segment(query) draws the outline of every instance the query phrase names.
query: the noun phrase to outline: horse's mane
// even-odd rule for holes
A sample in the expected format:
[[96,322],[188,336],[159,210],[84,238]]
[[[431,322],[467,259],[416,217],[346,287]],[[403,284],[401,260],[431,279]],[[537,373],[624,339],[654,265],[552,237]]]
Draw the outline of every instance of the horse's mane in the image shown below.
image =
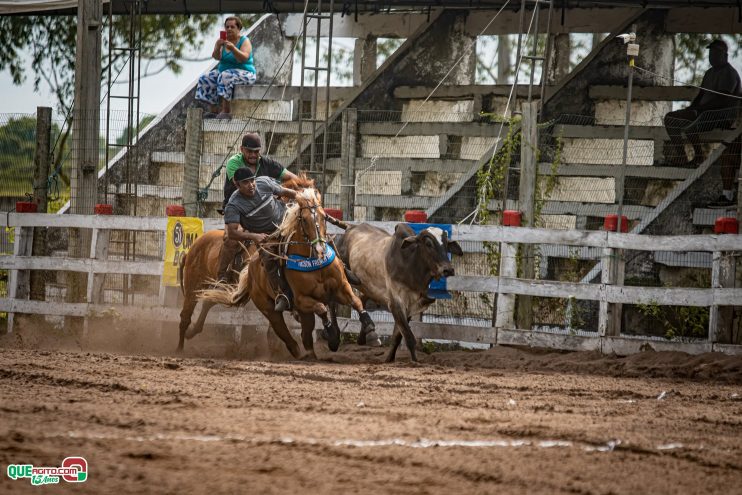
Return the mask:
[[288,180],[281,185],[289,189],[298,190],[310,188],[315,188],[315,181],[307,176],[305,172],[301,172],[295,179]]
[[314,181],[310,179],[303,178],[312,183],[312,187],[300,189],[297,194],[296,201],[288,206],[281,224],[278,229],[281,236],[286,237],[290,236],[296,228],[300,220],[300,201],[305,203],[314,204],[321,206],[317,200],[318,192],[313,188]]

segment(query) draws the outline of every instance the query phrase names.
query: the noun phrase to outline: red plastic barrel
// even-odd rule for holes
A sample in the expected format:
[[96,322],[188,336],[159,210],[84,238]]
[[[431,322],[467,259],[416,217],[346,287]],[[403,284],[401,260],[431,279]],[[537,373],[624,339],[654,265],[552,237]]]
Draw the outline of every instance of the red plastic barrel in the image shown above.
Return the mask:
[[341,220],[343,219],[343,211],[342,209],[330,208],[324,208],[325,214],[331,216],[336,219]]
[[521,212],[516,210],[505,210],[503,213],[503,220],[502,222],[503,226],[509,226],[520,227],[522,218]]
[[426,223],[428,219],[425,211],[417,210],[409,210],[404,213],[404,218],[405,222],[412,223]]
[[182,217],[186,216],[185,208],[181,205],[177,205],[173,204],[174,205],[166,205],[166,212],[167,216]]
[[[615,214],[605,215],[604,222],[604,230],[613,232],[617,231],[618,221],[618,216]],[[628,217],[621,215],[621,233],[628,233]]]
[[739,222],[733,217],[720,217],[716,219],[714,227],[714,234],[739,234]]
[[16,202],[16,212],[21,213],[33,213],[37,212],[38,208],[37,203],[33,202]]
[[97,215],[112,215],[113,213],[113,206],[110,204],[96,204],[94,208],[94,213]]

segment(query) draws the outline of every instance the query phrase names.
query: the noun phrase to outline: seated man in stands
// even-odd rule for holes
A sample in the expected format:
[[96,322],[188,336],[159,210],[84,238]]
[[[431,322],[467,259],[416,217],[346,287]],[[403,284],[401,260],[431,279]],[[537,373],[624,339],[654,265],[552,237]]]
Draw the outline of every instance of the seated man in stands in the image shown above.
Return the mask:
[[[666,163],[671,166],[695,167],[703,163],[704,157],[698,134],[714,129],[728,128],[735,119],[739,99],[735,97],[740,94],[740,75],[728,62],[728,46],[722,39],[715,39],[708,45],[710,68],[704,75],[699,93],[689,107],[666,114],[664,123],[671,142],[664,152]],[[684,149],[683,133],[694,150],[693,160],[688,160]]]
[[[223,209],[225,210],[230,199],[238,188],[238,184],[234,179],[236,171],[247,168],[254,177],[267,177],[284,182],[296,178],[296,175],[289,171],[279,163],[267,157],[261,156],[260,152],[262,147],[261,138],[257,133],[248,133],[243,138],[239,153],[232,156],[226,164],[226,177],[224,187],[224,194]],[[240,268],[235,266],[230,271],[230,267],[239,253],[240,255],[242,251],[239,241],[230,238],[225,231],[224,244],[220,253],[218,279],[222,282],[228,282],[232,281],[233,270]]]
[[[286,208],[285,204],[279,197],[291,199],[296,197],[296,191],[282,187],[274,180],[266,176],[256,177],[252,170],[247,167],[241,167],[234,173],[234,180],[237,185],[237,189],[232,195],[225,208],[224,217],[226,237],[239,244],[248,241],[258,244],[264,241],[271,233],[275,232],[283,219]],[[288,298],[290,291],[284,278],[278,276],[279,260],[277,256],[268,255],[263,257],[264,266],[270,282],[278,293],[275,303],[275,311],[284,311],[290,309],[290,302]]]

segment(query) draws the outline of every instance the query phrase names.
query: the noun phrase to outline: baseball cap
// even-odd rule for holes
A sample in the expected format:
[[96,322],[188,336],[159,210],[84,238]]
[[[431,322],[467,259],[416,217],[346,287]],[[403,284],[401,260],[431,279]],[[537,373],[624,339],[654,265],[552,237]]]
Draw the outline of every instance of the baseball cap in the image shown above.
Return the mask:
[[244,180],[255,179],[255,174],[247,167],[239,167],[235,172],[233,177],[235,181],[239,182]]
[[726,53],[728,52],[728,47],[726,43],[722,40],[720,39],[715,39],[706,47],[709,49],[718,49]]
[[260,136],[256,133],[249,133],[243,136],[242,143],[242,147],[246,148],[250,150],[261,150],[262,146],[261,140]]

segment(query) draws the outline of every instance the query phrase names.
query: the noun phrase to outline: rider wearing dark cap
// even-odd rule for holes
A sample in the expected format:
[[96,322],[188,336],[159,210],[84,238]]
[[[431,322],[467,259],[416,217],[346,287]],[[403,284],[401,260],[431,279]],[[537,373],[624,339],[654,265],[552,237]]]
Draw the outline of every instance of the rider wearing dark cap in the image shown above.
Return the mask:
[[260,136],[256,133],[248,133],[242,137],[242,143],[240,149],[240,153],[234,155],[226,162],[226,175],[224,187],[224,193],[223,208],[225,207],[233,192],[237,189],[233,181],[233,177],[236,170],[242,167],[250,168],[256,177],[264,176],[268,176],[283,182],[296,178],[296,175],[287,170],[284,166],[272,159],[261,155],[262,144]]
[[[238,189],[235,174],[242,169],[247,169],[254,178],[267,177],[285,182],[296,178],[296,175],[289,171],[282,165],[274,160],[261,155],[262,144],[260,136],[256,133],[249,133],[243,136],[239,154],[235,154],[226,163],[226,178],[224,186],[224,195],[223,208],[225,212],[229,201]],[[220,253],[218,276],[219,282],[233,282],[233,274],[238,267],[239,263],[234,263],[238,255],[242,253],[241,243],[225,233],[224,243]]]
[[[282,187],[272,178],[265,176],[255,177],[254,172],[247,167],[240,167],[235,172],[233,178],[237,188],[228,201],[224,212],[225,236],[240,248],[240,244],[250,241],[258,244],[262,242],[271,234],[276,231],[283,219],[286,208],[285,204],[279,197],[291,199],[296,198],[296,191]],[[278,294],[275,308],[278,312],[290,309],[290,302],[287,296],[290,292],[285,281],[278,276],[279,264],[277,257],[267,255],[262,258],[265,269],[271,283]]]

